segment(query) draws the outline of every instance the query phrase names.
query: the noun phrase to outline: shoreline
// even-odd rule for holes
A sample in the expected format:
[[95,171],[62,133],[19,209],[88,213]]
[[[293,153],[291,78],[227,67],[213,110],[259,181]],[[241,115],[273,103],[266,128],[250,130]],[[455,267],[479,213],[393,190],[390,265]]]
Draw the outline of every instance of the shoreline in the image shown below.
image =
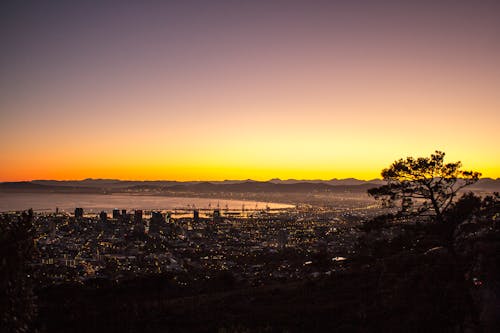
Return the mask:
[[[111,193],[107,194],[99,193],[86,193],[34,192],[0,192],[0,196],[13,196],[11,202],[3,200],[5,207],[0,207],[0,213],[23,211],[31,208],[35,211],[53,212],[58,208],[62,211],[70,211],[78,206],[89,212],[108,211],[117,208],[131,210],[137,209],[148,210],[190,210],[194,209],[203,210],[220,209],[239,210],[244,206],[246,210],[264,209],[268,206],[272,209],[292,209],[297,207],[293,204],[266,200],[262,198],[237,198],[224,196],[194,195],[179,195],[155,193]],[[187,202],[191,199],[196,202]],[[133,200],[137,198],[137,203]]]

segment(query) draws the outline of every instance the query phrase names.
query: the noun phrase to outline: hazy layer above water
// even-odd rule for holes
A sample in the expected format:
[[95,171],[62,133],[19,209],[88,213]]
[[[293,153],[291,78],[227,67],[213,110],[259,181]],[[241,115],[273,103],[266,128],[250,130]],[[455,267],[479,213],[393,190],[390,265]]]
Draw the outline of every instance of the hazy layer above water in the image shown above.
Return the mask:
[[57,206],[60,210],[73,211],[75,207],[80,207],[89,212],[97,212],[103,210],[111,211],[113,208],[126,209],[142,209],[146,210],[159,209],[168,209],[192,207],[201,208],[226,208],[226,204],[229,209],[242,209],[243,204],[246,209],[265,209],[266,205],[272,208],[280,208],[293,207],[289,205],[256,201],[229,200],[225,199],[176,197],[115,194],[111,195],[89,194],[34,193],[0,193],[0,212],[4,211],[23,210],[31,208],[35,210],[49,210],[54,211]]

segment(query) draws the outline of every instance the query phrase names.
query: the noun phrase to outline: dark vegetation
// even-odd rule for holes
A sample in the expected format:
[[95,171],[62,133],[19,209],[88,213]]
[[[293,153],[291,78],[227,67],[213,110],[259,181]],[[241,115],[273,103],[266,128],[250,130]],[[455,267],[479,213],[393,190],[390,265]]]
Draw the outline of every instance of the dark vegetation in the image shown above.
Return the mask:
[[24,213],[16,219],[5,218],[0,215],[0,332],[29,332],[33,330],[32,323],[36,316],[36,301],[33,292],[33,287],[31,279],[31,273],[28,264],[32,255],[33,249],[33,236],[32,221],[33,213],[30,209],[29,213]]

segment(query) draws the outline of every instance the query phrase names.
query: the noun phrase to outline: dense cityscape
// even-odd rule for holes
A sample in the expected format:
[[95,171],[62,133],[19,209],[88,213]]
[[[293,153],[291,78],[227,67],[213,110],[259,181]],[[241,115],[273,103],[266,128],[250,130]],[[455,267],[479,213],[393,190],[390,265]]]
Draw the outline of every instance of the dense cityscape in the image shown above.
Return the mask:
[[[329,210],[307,207],[289,209],[275,209],[231,211],[219,209],[192,210],[189,218],[188,210],[169,212],[136,210],[132,212],[116,209],[110,213],[103,211],[96,216],[86,214],[82,208],[76,208],[74,214],[58,213],[34,215],[36,255],[32,262],[40,284],[83,283],[90,279],[100,278],[116,282],[143,274],[164,273],[168,272],[191,277],[193,281],[209,279],[223,272],[229,272],[234,279],[244,281],[250,285],[260,285],[276,281],[300,279],[327,274],[343,268],[343,262],[353,254],[358,232],[350,221],[357,219],[365,220],[376,213],[376,209],[354,210]],[[321,258],[332,258],[326,263]]]

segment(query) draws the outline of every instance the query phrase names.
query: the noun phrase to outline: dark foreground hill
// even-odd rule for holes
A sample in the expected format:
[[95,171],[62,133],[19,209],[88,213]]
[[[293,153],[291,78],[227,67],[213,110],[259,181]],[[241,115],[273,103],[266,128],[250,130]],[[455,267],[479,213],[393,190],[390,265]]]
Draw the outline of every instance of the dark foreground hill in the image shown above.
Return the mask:
[[140,330],[144,332],[220,332],[223,328],[231,331],[256,332],[381,332],[385,331],[414,332],[426,330],[448,332],[464,317],[470,305],[463,291],[465,287],[456,276],[456,269],[451,262],[436,263],[432,258],[411,256],[387,261],[392,267],[388,270],[379,264],[356,267],[330,278],[260,287],[224,290],[177,298],[174,291],[168,289],[168,280],[134,281],[123,287],[106,287],[98,290],[88,287],[62,287],[42,291],[39,296],[43,304],[40,309],[44,326],[51,332],[134,332]]

